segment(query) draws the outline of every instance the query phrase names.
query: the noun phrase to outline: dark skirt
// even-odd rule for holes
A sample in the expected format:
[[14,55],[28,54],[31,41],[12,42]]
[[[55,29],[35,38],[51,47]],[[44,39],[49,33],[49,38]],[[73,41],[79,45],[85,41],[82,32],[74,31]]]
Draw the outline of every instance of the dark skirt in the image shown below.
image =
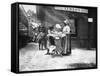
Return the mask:
[[56,55],[57,54],[61,54],[63,50],[63,49],[61,45],[61,39],[55,39],[56,50],[55,48]]
[[71,42],[70,35],[67,34],[66,36],[62,38],[62,45],[61,43],[63,50],[63,52],[61,53],[66,54],[72,53],[71,52]]

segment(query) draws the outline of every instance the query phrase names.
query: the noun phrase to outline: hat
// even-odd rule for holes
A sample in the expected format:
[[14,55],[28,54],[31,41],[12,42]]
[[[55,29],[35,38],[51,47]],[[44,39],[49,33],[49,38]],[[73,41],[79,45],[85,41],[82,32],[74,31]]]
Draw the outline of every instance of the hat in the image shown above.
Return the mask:
[[55,27],[57,28],[61,28],[60,24],[56,24]]

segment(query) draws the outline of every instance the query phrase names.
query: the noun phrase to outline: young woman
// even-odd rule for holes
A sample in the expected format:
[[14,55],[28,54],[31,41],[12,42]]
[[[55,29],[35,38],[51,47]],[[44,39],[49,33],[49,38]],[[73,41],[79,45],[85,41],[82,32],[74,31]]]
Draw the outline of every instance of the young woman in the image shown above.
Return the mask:
[[63,55],[66,55],[70,53],[70,35],[69,37],[70,33],[70,25],[69,27],[70,24],[67,18],[64,22],[64,26],[62,32],[63,32],[62,43],[63,51]]
[[51,32],[47,35],[50,37],[50,36],[54,38],[54,42],[56,47],[55,48],[52,52],[55,54],[53,55],[63,55],[61,54],[63,50],[61,44],[61,38],[62,32],[60,24],[56,24],[53,29],[54,30],[50,31]]

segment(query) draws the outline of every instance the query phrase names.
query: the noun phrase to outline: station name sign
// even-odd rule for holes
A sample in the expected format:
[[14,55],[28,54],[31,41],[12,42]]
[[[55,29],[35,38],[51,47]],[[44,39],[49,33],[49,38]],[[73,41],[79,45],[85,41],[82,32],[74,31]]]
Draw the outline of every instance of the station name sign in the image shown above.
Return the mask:
[[73,12],[86,13],[88,13],[88,9],[79,8],[71,7],[54,7],[55,10],[61,10]]

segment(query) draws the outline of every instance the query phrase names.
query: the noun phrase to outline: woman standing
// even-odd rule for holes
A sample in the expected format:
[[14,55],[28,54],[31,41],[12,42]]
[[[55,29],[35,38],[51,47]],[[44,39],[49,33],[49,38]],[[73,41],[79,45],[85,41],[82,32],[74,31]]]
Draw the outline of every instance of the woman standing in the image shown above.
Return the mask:
[[64,22],[65,27],[64,25],[62,32],[63,31],[62,44],[64,50],[63,51],[63,55],[67,55],[71,53],[71,45],[69,44],[71,44],[70,40],[71,42],[70,35],[70,25],[69,27],[70,24],[68,19],[67,18]]

